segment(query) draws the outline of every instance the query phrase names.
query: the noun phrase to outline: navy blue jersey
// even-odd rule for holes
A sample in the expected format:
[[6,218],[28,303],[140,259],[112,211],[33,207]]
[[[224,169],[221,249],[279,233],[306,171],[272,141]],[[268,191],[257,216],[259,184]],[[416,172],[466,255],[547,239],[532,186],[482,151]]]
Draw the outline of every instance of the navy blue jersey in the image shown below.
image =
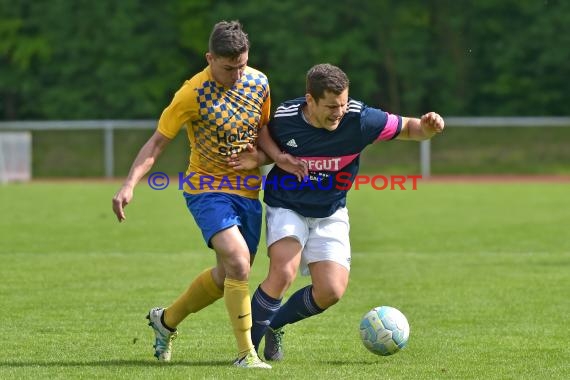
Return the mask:
[[338,209],[345,206],[347,191],[351,187],[359,168],[359,157],[363,149],[371,143],[395,138],[401,130],[402,118],[368,106],[360,102],[349,98],[347,111],[334,131],[314,127],[307,123],[302,114],[302,108],[306,103],[303,97],[281,103],[268,125],[273,139],[282,150],[308,162],[309,178],[299,184],[295,177],[276,166],[269,173],[264,184],[264,202],[270,206],[290,209],[306,217],[326,217],[331,215]]

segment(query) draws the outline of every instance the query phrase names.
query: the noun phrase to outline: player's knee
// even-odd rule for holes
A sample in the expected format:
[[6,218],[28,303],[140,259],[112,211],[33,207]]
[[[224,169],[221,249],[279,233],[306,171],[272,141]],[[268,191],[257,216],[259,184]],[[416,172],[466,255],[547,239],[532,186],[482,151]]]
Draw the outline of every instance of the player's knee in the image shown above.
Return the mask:
[[274,277],[277,281],[281,281],[290,284],[294,281],[297,273],[297,266],[288,264],[289,263],[281,264],[272,262],[269,269],[269,276]]
[[336,304],[342,297],[344,293],[345,288],[338,286],[328,286],[323,288],[318,288],[314,287],[313,294],[316,302],[321,308],[325,309],[330,307]]
[[290,277],[282,277],[278,279],[277,284],[280,289],[284,292],[290,287],[293,282],[294,278]]
[[338,295],[334,293],[328,293],[330,294],[325,294],[320,297],[315,297],[316,302],[322,309],[326,309],[334,305],[340,300],[341,296]]
[[295,278],[296,277],[290,274],[291,273],[287,273],[280,276],[278,276],[276,282],[278,283],[279,287],[283,289],[283,290],[287,290],[291,285],[293,282]]
[[272,267],[268,276],[267,281],[269,287],[275,292],[280,294],[284,294],[286,290],[290,287],[294,280],[296,275],[294,271],[287,270],[284,268],[277,269]]
[[232,278],[238,280],[244,281],[248,280],[250,271],[250,263],[248,259],[237,256],[225,261],[224,266],[225,271],[227,277]]

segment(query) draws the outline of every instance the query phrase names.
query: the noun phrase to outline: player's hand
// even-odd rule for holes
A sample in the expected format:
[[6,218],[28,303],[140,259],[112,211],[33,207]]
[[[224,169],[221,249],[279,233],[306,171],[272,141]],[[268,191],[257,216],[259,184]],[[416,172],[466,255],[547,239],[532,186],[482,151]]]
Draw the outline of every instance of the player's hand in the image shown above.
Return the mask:
[[275,164],[281,168],[281,169],[290,173],[296,176],[299,182],[302,182],[304,178],[308,177],[308,168],[306,162],[291,155],[287,153],[280,153]]
[[246,144],[246,149],[239,153],[234,153],[227,159],[228,165],[237,170],[250,170],[259,167],[259,154],[257,148],[250,143]]
[[126,206],[132,200],[133,196],[133,188],[129,186],[124,185],[115,195],[112,200],[112,206],[114,214],[116,215],[119,222],[121,222],[126,219],[124,209]]
[[437,113],[433,112],[430,112],[423,115],[420,120],[420,124],[423,130],[432,136],[438,133],[442,133],[445,127],[444,119]]

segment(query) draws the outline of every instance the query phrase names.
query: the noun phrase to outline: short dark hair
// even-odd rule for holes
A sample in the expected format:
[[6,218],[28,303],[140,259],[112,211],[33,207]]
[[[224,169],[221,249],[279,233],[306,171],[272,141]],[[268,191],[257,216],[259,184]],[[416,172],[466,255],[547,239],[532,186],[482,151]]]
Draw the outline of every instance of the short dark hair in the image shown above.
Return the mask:
[[233,21],[222,21],[215,24],[211,33],[209,40],[209,51],[215,55],[228,58],[236,58],[249,50],[249,42],[247,34],[243,31],[242,26],[239,21],[235,20]]
[[310,94],[316,101],[324,97],[325,91],[330,91],[337,95],[341,93],[349,87],[349,80],[346,74],[339,68],[326,62],[325,64],[318,64],[314,66],[307,72],[306,79],[306,93]]

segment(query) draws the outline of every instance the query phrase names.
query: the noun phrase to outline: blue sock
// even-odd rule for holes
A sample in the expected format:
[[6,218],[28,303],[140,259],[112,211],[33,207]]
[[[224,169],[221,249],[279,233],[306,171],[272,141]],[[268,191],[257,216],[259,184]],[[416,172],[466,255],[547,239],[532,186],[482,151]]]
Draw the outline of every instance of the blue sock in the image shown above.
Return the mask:
[[270,327],[275,330],[284,326],[287,324],[291,324],[306,318],[322,313],[324,310],[317,305],[312,294],[312,285],[308,285],[294,293],[280,309],[271,322]]
[[251,309],[252,311],[252,327],[251,332],[252,342],[257,352],[257,350],[267,328],[272,320],[279,310],[281,303],[281,299],[275,299],[268,295],[259,286],[252,297]]

